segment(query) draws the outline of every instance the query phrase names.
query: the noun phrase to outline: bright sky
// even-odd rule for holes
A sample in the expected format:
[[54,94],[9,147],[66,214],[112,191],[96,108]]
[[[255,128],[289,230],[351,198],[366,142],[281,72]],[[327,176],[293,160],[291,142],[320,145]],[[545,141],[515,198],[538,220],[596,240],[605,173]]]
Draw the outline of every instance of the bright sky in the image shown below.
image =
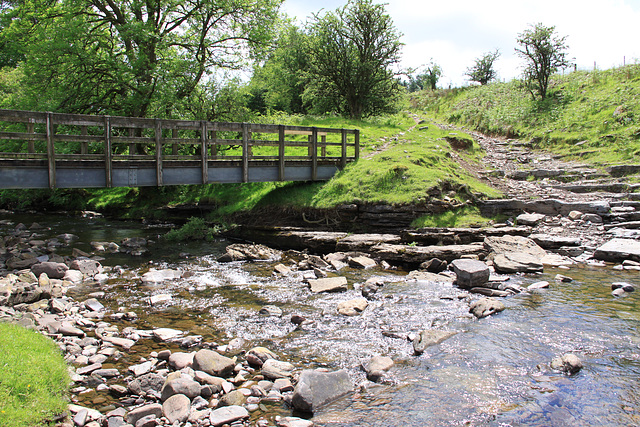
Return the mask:
[[[440,87],[465,85],[469,82],[463,73],[484,53],[499,49],[502,55],[495,64],[500,80],[510,80],[521,75],[523,61],[514,52],[517,36],[531,24],[541,23],[546,26],[555,26],[557,35],[566,36],[570,57],[574,58],[579,69],[593,69],[595,62],[598,69],[606,69],[640,61],[640,0],[406,0],[388,0],[386,8],[403,37],[404,48],[401,66],[414,68],[429,63],[431,59],[442,67],[444,74],[439,83]],[[346,0],[285,0],[283,11],[301,23],[306,21],[307,17],[323,8],[331,11],[346,4]]]

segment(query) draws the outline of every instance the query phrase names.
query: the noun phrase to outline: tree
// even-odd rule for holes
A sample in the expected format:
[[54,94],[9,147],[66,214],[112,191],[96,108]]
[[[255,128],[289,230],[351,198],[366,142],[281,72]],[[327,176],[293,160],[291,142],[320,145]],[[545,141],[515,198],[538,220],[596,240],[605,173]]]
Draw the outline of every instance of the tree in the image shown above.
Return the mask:
[[525,59],[526,63],[524,70],[524,81],[535,100],[536,92],[541,101],[546,99],[550,76],[560,69],[570,66],[571,62],[566,52],[568,48],[565,42],[567,36],[561,37],[556,35],[554,26],[546,27],[539,23],[518,35],[517,42],[522,48],[515,48],[518,55]]
[[443,74],[442,68],[437,64],[432,61],[427,65],[425,67],[425,72],[417,77],[425,82],[428,87],[432,90],[435,90],[438,81]]
[[475,58],[475,64],[466,71],[465,75],[469,77],[470,81],[480,83],[481,85],[485,85],[497,77],[497,73],[494,68],[495,61],[499,58],[500,54],[498,48],[493,52],[484,53],[480,58]]
[[384,5],[373,4],[372,0],[351,0],[345,6],[322,16],[315,14],[309,28],[310,42],[310,71],[311,83],[306,89],[304,99],[311,103],[317,111],[334,111],[358,119],[364,116],[394,112],[401,92],[399,84],[391,67],[399,62],[401,48],[400,35],[386,11]]
[[33,93],[39,107],[57,111],[127,115],[137,117],[153,116],[171,117],[178,104],[186,102],[198,91],[201,82],[211,80],[218,70],[241,68],[271,42],[281,0],[160,0],[152,1],[130,0],[33,0],[14,3],[16,7],[2,11],[15,17],[9,26],[2,29],[3,40],[22,39],[25,50],[25,82]]
[[309,38],[302,30],[290,24],[282,32],[273,51],[263,65],[256,67],[249,88],[252,95],[249,106],[254,110],[262,112],[267,109],[271,109],[291,113],[306,113],[307,109],[303,101],[303,94],[309,79],[310,56],[309,49]]

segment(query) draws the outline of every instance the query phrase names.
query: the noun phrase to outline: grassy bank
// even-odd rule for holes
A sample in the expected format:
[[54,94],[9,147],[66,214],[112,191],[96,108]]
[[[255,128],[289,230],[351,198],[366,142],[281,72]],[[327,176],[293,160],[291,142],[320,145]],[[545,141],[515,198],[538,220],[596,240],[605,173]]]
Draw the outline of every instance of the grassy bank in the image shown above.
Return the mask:
[[70,381],[66,365],[59,350],[53,341],[36,332],[11,324],[0,322],[0,426],[22,427],[47,425],[57,416],[66,410],[68,386]]
[[603,71],[580,71],[552,77],[548,97],[543,101],[534,100],[518,81],[495,83],[486,86],[418,93],[412,99],[412,107],[438,119],[486,133],[518,138],[532,142],[534,146],[557,153],[583,159],[596,165],[610,163],[625,163],[636,161],[640,153],[640,65],[631,65],[620,68]]

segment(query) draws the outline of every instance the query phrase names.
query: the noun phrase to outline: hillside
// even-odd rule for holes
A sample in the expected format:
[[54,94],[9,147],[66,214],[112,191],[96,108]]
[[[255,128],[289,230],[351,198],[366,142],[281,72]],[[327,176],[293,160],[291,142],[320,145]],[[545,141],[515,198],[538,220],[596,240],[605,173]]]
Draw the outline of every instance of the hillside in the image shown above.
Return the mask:
[[630,65],[621,68],[602,71],[580,71],[552,77],[548,98],[541,102],[532,100],[531,96],[518,81],[490,84],[486,86],[418,93],[412,97],[411,103],[415,109],[447,122],[483,133],[519,139],[524,142],[531,143],[532,147],[580,159],[597,166],[615,163],[630,163],[640,154],[640,65]]

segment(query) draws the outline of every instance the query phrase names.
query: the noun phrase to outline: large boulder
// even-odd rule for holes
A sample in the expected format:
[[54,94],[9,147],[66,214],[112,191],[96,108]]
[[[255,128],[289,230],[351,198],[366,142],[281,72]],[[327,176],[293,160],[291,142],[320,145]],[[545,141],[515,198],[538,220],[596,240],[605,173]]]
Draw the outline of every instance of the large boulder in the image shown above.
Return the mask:
[[463,288],[481,287],[488,282],[490,275],[490,269],[485,263],[477,260],[467,259],[460,259],[452,261],[451,266],[456,274],[456,284]]
[[304,370],[301,374],[298,382],[295,388],[291,403],[294,408],[302,412],[312,413],[320,407],[333,401],[347,394],[352,391],[353,386],[349,377],[345,370],[341,370],[333,372],[325,372],[314,370]]
[[202,349],[195,354],[193,364],[193,369],[202,371],[210,375],[223,377],[233,372],[235,364],[233,360],[218,353],[212,350]]
[[103,272],[103,268],[101,264],[97,261],[90,259],[78,259],[71,262],[70,268],[74,270],[78,270],[88,277],[92,277],[98,274]]
[[45,273],[49,278],[56,279],[64,279],[66,272],[70,269],[67,265],[63,263],[49,262],[43,262],[41,263],[32,265],[31,270],[36,276],[40,276],[40,274]]
[[497,300],[490,298],[483,298],[476,301],[471,304],[469,312],[478,318],[483,318],[502,311],[505,309],[505,305],[501,302]]
[[448,331],[432,329],[428,330],[422,330],[416,337],[412,342],[414,350],[414,355],[419,355],[423,353],[428,347],[438,344],[458,333],[454,331]]
[[632,239],[614,238],[601,246],[594,252],[594,258],[611,262],[621,262],[625,260],[640,261],[640,241]]
[[192,399],[201,394],[201,385],[197,382],[190,378],[184,377],[179,377],[166,382],[162,388],[161,393],[161,399],[163,402],[172,396],[180,394],[184,395],[191,399]]

